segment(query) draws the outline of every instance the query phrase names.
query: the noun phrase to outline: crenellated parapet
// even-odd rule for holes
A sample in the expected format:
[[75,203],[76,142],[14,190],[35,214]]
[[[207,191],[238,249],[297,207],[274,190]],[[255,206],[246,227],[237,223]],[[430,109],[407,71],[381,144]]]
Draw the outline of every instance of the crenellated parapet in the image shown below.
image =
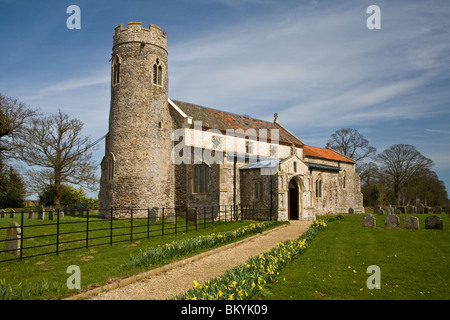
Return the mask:
[[139,43],[142,45],[155,45],[167,51],[167,36],[165,31],[162,32],[161,28],[150,23],[149,28],[143,28],[141,22],[128,22],[128,27],[124,28],[122,24],[119,25],[115,28],[113,40],[113,47],[121,44],[130,43]]

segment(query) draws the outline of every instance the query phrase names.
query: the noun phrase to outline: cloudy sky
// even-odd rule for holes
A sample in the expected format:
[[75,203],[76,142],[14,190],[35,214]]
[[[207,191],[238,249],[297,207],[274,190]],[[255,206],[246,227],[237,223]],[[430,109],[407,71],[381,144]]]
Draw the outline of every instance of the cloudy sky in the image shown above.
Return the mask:
[[[0,93],[52,114],[59,109],[85,122],[85,133],[95,140],[107,133],[110,96],[110,62],[113,32],[116,25],[136,21],[159,26],[168,33],[170,98],[272,121],[274,112],[279,113],[279,121],[308,145],[323,147],[332,133],[343,127],[355,128],[380,152],[394,144],[401,143],[414,145],[420,152],[434,161],[434,169],[449,188],[450,181],[450,0],[412,1],[381,1],[217,0],[165,0],[139,1],[95,0],[46,0],[42,1],[0,0]],[[81,8],[81,29],[69,30],[66,25],[67,7],[74,4]],[[381,12],[381,30],[369,30],[365,22],[372,15],[366,12],[369,5],[377,5]],[[105,150],[102,142],[95,156],[99,163]]]

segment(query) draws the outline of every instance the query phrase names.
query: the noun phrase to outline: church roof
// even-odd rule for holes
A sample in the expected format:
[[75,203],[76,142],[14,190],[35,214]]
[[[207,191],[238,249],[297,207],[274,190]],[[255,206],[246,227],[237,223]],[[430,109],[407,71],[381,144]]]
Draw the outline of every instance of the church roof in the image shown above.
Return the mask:
[[303,152],[304,156],[314,158],[344,162],[353,164],[356,162],[355,161],[331,149],[326,149],[308,146],[305,145],[303,148]]
[[286,145],[294,145],[300,148],[304,146],[303,142],[279,124],[274,122],[270,122],[228,112],[218,110],[193,104],[180,101],[173,100],[174,103],[187,115],[193,118],[194,121],[202,121],[202,127],[206,129],[217,129],[225,133],[227,129],[232,129],[234,130],[241,129],[245,132],[249,129],[254,129],[259,139],[259,129],[267,129],[267,141],[271,142],[271,129],[279,129],[279,143]]

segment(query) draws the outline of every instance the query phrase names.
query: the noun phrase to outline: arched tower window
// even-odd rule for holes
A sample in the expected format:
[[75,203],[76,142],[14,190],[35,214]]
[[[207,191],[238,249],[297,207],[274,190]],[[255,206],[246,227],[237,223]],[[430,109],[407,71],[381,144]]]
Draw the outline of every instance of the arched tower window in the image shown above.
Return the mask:
[[113,81],[112,80],[113,85],[117,85],[120,81],[120,61],[119,57],[116,56],[113,63],[112,67]]
[[108,161],[108,179],[109,181],[113,181],[114,180],[114,176],[115,162],[116,161],[115,157],[113,153],[110,153]]
[[153,71],[152,80],[153,84],[160,85],[162,85],[162,67],[160,64],[159,57],[158,59],[157,57],[156,62],[153,66]]

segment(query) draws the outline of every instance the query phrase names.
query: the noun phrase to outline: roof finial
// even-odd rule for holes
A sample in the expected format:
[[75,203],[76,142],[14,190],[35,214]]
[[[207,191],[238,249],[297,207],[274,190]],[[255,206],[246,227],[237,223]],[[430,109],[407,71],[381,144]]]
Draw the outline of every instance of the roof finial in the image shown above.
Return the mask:
[[274,123],[278,123],[278,113],[275,113],[274,116]]

